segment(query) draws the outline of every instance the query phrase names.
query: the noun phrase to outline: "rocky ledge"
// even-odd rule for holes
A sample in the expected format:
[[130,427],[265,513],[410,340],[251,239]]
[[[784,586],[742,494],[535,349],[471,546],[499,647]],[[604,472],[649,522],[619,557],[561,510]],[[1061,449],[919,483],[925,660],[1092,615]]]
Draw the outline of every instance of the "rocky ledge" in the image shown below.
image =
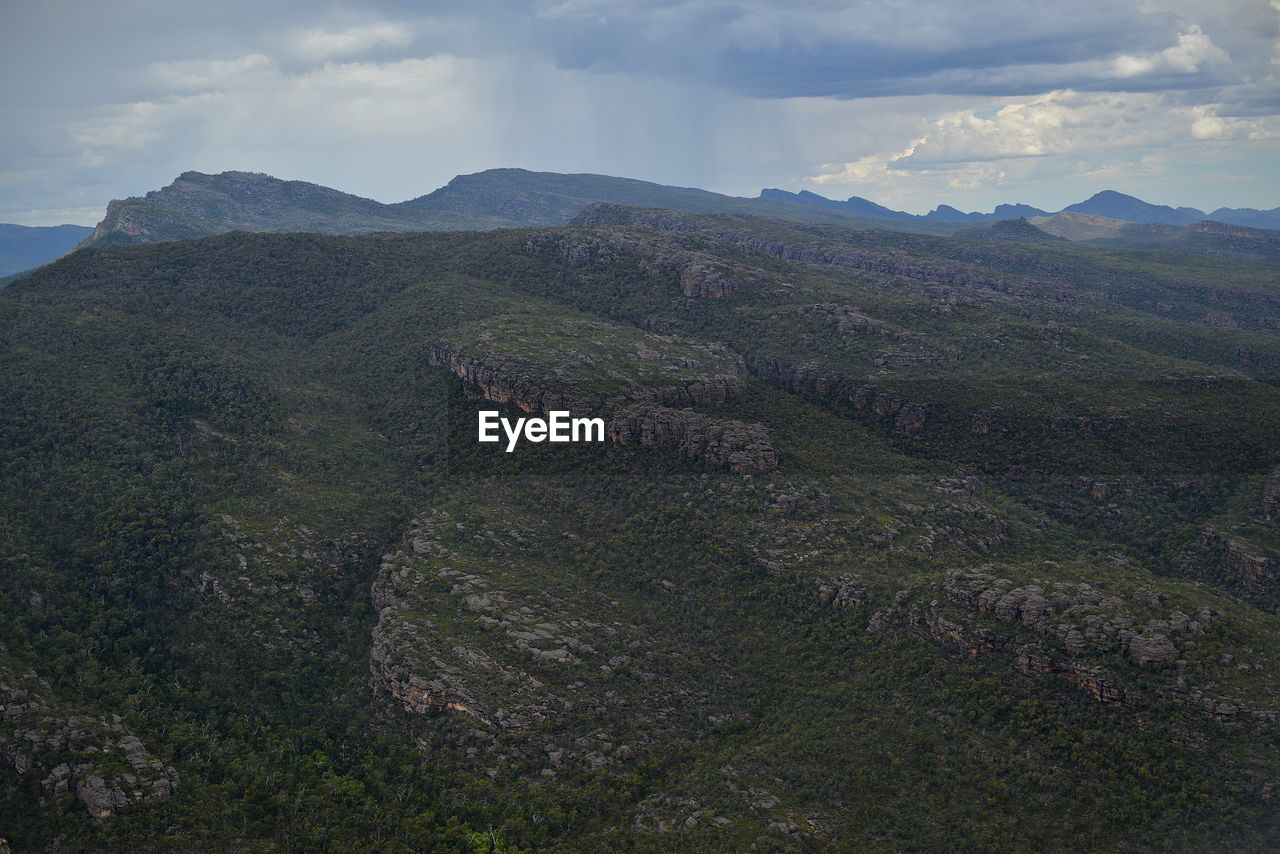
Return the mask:
[[626,408],[613,417],[608,429],[609,440],[615,445],[674,445],[686,459],[700,459],[739,474],[761,474],[777,467],[777,454],[770,442],[768,430],[761,424],[717,419],[692,411],[648,405]]
[[756,355],[747,357],[746,364],[752,373],[790,392],[804,394],[851,407],[855,411],[866,413],[885,420],[891,419],[895,430],[907,436],[916,436],[924,430],[928,421],[929,409],[927,405],[908,401],[891,392],[876,387],[864,381],[825,371],[813,366],[797,365],[784,360],[765,355]]

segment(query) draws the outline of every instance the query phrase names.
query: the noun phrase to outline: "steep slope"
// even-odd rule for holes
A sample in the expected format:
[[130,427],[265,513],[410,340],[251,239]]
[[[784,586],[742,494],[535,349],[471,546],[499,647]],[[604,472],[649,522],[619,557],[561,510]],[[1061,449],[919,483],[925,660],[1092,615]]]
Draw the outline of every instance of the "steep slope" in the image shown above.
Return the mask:
[[[0,578],[2,664],[39,661],[50,702],[114,712],[151,760],[178,775],[174,797],[126,803],[108,820],[17,766],[0,769],[0,815],[15,846],[34,848],[222,848],[670,850],[957,848],[1269,850],[1280,837],[1276,585],[1276,471],[1280,464],[1280,274],[1273,262],[1109,252],[1075,245],[969,241],[811,223],[592,205],[568,228],[369,236],[242,234],[76,253],[0,291],[0,343],[21,357],[0,363],[0,541],[9,560]],[[557,404],[607,416],[613,441],[579,445],[523,444],[511,453],[475,442],[477,408],[522,415]],[[704,440],[741,429],[765,464],[745,470]],[[98,755],[108,780],[134,772]]]
[[75,225],[66,225],[42,227],[33,227],[0,223],[0,276],[6,276],[40,266],[64,255],[90,235],[94,229]]

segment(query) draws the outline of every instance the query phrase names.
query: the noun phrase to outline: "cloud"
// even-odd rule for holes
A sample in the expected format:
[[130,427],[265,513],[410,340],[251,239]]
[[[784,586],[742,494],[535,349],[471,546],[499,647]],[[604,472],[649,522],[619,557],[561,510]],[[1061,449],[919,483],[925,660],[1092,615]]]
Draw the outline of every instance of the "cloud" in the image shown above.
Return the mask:
[[[978,14],[970,4],[930,0],[897,3],[755,2],[725,3],[714,0],[680,0],[654,5],[620,0],[576,0],[543,6],[535,20],[543,48],[565,67],[678,75],[695,78],[755,97],[875,97],[910,94],[1028,94],[1062,88],[1106,88],[1117,91],[1152,91],[1194,85],[1222,84],[1230,79],[1230,57],[1199,24],[1154,3],[1094,0],[1070,3],[1018,0],[988,0]],[[1245,5],[1250,0],[1226,0],[1225,6]]]
[[385,22],[352,27],[338,30],[324,30],[316,29],[303,31],[295,37],[290,47],[293,55],[310,60],[321,60],[362,55],[381,48],[405,49],[413,43],[414,37],[412,29],[404,23]]
[[0,211],[79,210],[162,185],[185,169],[247,169],[315,181],[388,201],[422,194],[458,173],[502,165],[619,174],[752,195],[763,185],[848,191],[917,211],[942,201],[988,207],[1013,192],[1077,201],[1106,182],[1165,191],[1178,204],[1275,206],[1280,89],[1280,0],[988,0],[981,9],[949,0],[481,0],[416,4],[395,0],[339,0],[321,5],[294,0],[226,0],[215,7],[181,0],[133,0],[125,7],[83,6],[71,14],[64,0],[7,9],[0,33],[0,86],[5,89],[6,133],[0,136],[0,174],[11,176]]
[[1093,181],[1146,178],[1167,175],[1167,166],[1176,151],[1193,160],[1202,145],[1250,144],[1274,147],[1280,136],[1280,118],[1273,116],[1241,117],[1221,114],[1217,104],[1182,104],[1168,93],[1100,93],[1063,90],[989,109],[954,110],[926,123],[903,144],[887,140],[885,149],[844,162],[823,164],[807,182],[827,189],[856,188],[855,192],[911,193],[911,188],[944,186],[955,191],[987,191],[1002,184],[1031,182],[1055,175]]
[[154,63],[147,70],[157,88],[167,92],[184,92],[227,88],[245,83],[255,75],[267,70],[272,66],[272,61],[263,53],[255,53],[229,60],[190,60]]
[[1125,54],[1118,56],[1111,64],[1114,76],[1122,78],[1131,78],[1163,72],[1182,74],[1194,74],[1203,67],[1211,65],[1226,65],[1229,61],[1229,56],[1195,25],[1191,25],[1185,32],[1180,33],[1176,44],[1157,53],[1140,56]]

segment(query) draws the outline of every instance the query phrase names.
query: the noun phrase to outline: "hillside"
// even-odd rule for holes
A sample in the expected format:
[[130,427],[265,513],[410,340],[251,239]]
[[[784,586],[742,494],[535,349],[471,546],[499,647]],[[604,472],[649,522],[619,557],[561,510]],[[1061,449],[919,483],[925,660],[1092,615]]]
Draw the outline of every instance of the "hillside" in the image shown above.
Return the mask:
[[[244,234],[76,252],[0,291],[0,335],[13,358],[0,365],[1,690],[8,711],[0,728],[0,815],[15,850],[134,847],[502,850],[1097,849],[1267,850],[1278,840],[1280,593],[1280,267],[1264,261],[1108,251],[1071,244],[963,240],[811,223],[592,204],[569,227],[373,236]],[[607,441],[584,445],[523,444],[512,453],[475,442],[476,410],[496,407],[515,417],[562,407],[606,420]],[[360,204],[301,189],[308,209]],[[551,216],[540,196],[512,215]],[[1003,820],[971,821],[998,800]]]
[[0,277],[6,276],[34,268],[60,257],[70,251],[92,233],[92,229],[83,226],[69,225],[34,227],[0,223]]
[[955,236],[958,239],[1031,243],[1051,243],[1064,240],[1062,236],[1051,234],[1032,224],[1025,218],[1019,218],[999,221],[989,226],[958,231]]

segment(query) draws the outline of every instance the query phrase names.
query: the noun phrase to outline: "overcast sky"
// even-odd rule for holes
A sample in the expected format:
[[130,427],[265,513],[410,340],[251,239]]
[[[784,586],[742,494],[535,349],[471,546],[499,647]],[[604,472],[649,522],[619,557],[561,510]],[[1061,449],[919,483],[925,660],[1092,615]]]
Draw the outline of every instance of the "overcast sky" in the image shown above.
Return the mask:
[[95,224],[108,200],[162,187],[183,171],[246,170],[311,181],[387,202],[420,196],[460,174],[504,165],[565,172],[598,172],[752,196],[765,186],[812,190],[840,199],[854,194],[919,213],[945,202],[967,210],[1020,201],[1053,210],[1109,187],[1164,204],[1271,208],[1280,205],[1280,0],[894,0],[890,2],[683,0],[588,0],[352,3],[132,0],[101,2],[0,0],[0,107],[0,222]]

